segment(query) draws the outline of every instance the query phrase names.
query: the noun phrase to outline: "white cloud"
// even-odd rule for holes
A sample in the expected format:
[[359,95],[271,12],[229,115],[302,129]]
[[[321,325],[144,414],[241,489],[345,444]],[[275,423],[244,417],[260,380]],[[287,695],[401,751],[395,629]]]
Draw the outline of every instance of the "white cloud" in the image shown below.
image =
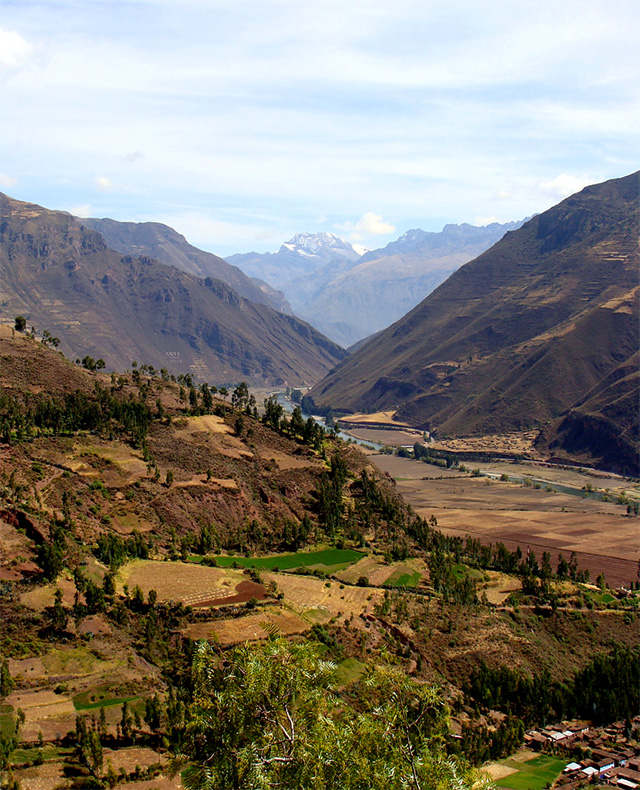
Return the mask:
[[16,179],[9,175],[0,172],[0,186],[4,188],[9,188],[14,186],[18,183]]
[[[240,5],[229,0],[124,0],[114,15],[115,0],[89,3],[78,0],[23,0],[4,4],[0,34],[0,66],[26,63],[34,68],[11,69],[11,79],[0,79],[3,105],[12,111],[0,114],[1,166],[19,180],[23,197],[58,207],[91,199],[102,216],[141,221],[171,215],[173,224],[213,251],[224,242],[230,252],[249,250],[253,240],[285,239],[299,231],[329,230],[348,216],[353,222],[337,226],[354,240],[420,227],[438,231],[444,224],[497,214],[502,222],[536,213],[588,183],[626,174],[636,168],[640,105],[636,42],[640,8],[636,0],[540,0],[535,6],[503,0],[481,5],[467,0],[350,0],[273,0],[246,0]],[[367,205],[378,211],[356,219]]]
[[29,57],[33,50],[33,46],[16,31],[11,31],[0,28],[0,65],[10,68],[17,68],[23,65]]
[[381,215],[371,212],[366,212],[356,223],[350,222],[334,225],[337,229],[350,232],[350,235],[353,240],[360,241],[368,236],[387,235],[391,234],[397,229],[394,225],[384,220]]
[[494,216],[489,216],[487,217],[476,217],[474,224],[479,227],[483,227],[488,225],[499,221],[498,217]]
[[542,194],[562,199],[581,190],[590,183],[589,179],[577,177],[564,173],[552,180],[539,183],[539,189]]
[[88,218],[92,216],[92,208],[91,204],[85,203],[86,204],[71,206],[68,211],[74,216],[82,218]]

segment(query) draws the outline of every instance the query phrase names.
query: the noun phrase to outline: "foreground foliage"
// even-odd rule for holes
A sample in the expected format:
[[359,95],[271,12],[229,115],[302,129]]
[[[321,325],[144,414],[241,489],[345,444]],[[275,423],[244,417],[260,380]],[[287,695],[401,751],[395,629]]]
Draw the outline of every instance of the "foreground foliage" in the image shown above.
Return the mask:
[[207,644],[199,643],[194,661],[195,689],[184,759],[192,760],[182,779],[189,790],[220,790],[224,788],[306,788],[379,790],[466,788],[480,786],[484,781],[463,761],[447,756],[444,746],[448,715],[438,688],[414,683],[396,668],[372,669],[355,704],[348,704],[336,694],[335,664],[321,659],[317,647],[311,643],[293,644],[277,636],[263,644],[239,647],[224,660]]

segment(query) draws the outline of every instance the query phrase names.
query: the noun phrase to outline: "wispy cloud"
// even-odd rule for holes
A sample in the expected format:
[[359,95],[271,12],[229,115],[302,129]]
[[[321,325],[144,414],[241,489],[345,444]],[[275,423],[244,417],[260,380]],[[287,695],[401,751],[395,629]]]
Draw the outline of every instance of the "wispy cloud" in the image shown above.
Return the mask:
[[67,210],[73,215],[82,218],[88,218],[92,216],[94,212],[91,204],[86,203],[72,206]]
[[95,178],[95,184],[98,189],[106,191],[111,189],[113,187],[113,183],[109,177],[103,176],[99,176]]
[[[494,216],[503,222],[540,211],[585,184],[628,173],[637,167],[637,139],[640,132],[640,68],[636,54],[640,7],[632,0],[572,0],[517,4],[503,0],[481,5],[470,0],[350,0],[246,0],[240,4],[225,0],[100,0],[23,0],[5,5],[0,33],[0,102],[12,111],[0,114],[0,169],[12,174],[19,197],[52,206],[92,204],[94,213],[135,220],[171,217],[196,234],[198,242],[224,254],[248,249],[259,239],[274,248],[297,231],[343,228],[357,238]],[[366,206],[376,210],[356,220]]]
[[566,197],[579,191],[589,184],[589,179],[577,177],[567,173],[563,173],[553,179],[548,181],[544,181],[539,184],[539,188],[542,193],[552,197],[561,199]]
[[389,235],[395,232],[396,228],[393,224],[384,220],[381,215],[371,212],[367,212],[356,222],[348,222],[334,225],[336,229],[349,232],[351,239],[355,241],[361,241],[372,236],[385,235]]

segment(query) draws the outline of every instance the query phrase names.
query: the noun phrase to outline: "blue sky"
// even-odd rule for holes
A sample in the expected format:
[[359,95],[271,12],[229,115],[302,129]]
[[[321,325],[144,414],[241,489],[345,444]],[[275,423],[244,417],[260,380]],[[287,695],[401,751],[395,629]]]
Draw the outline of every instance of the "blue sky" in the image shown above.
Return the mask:
[[0,30],[0,189],[14,197],[83,215],[136,221],[157,220],[172,225],[192,242],[217,253],[275,250],[297,231],[328,231],[370,247],[379,247],[413,227],[437,231],[447,222],[509,221],[542,211],[583,186],[638,170],[640,130],[640,6],[636,0],[514,0],[483,3],[454,0],[160,0],[2,0]]

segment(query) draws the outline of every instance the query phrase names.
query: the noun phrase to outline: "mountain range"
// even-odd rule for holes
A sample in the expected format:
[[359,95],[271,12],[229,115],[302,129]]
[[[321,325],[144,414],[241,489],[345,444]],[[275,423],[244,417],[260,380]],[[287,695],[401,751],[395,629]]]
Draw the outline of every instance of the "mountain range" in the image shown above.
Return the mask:
[[331,234],[297,234],[275,253],[250,253],[230,256],[227,260],[238,266],[251,276],[259,276],[283,291],[295,312],[342,345],[348,347],[391,324],[407,312],[459,267],[490,247],[508,231],[518,228],[522,223],[492,224],[485,227],[477,227],[467,224],[446,226],[439,233],[411,230],[384,248],[371,251],[351,244]]
[[303,321],[242,297],[219,278],[195,276],[146,256],[123,255],[109,247],[102,235],[65,212],[53,211],[0,194],[0,263],[2,272],[0,317],[8,322],[21,313],[30,325],[60,337],[62,350],[72,358],[90,356],[103,359],[108,368],[122,369],[135,360],[177,372],[191,372],[198,379],[230,384],[242,379],[255,385],[300,384],[315,382],[347,354],[344,350]]
[[404,317],[361,346],[311,391],[316,403],[347,411],[396,410],[397,417],[415,426],[436,430],[441,437],[487,434],[545,426],[540,441],[558,456],[576,454],[586,461],[638,473],[639,428],[638,423],[638,295],[639,173],[586,188],[507,234],[489,250],[461,268]]

